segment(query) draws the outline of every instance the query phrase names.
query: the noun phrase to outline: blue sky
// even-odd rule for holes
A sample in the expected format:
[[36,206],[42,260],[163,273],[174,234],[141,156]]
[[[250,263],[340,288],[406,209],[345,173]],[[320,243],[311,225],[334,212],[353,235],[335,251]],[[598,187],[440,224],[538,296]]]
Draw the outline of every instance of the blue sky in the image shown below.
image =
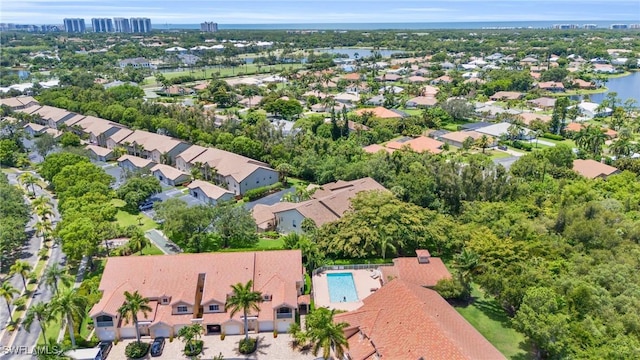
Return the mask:
[[185,24],[206,21],[214,21],[223,24],[292,23],[356,23],[379,22],[461,22],[484,21],[619,20],[640,20],[640,0],[393,0],[319,0],[264,0],[260,1],[248,0],[125,0],[69,0],[63,1],[41,0],[0,0],[0,22],[11,22],[41,24],[61,23],[64,17],[81,17],[87,20],[93,17],[150,17],[153,23]]

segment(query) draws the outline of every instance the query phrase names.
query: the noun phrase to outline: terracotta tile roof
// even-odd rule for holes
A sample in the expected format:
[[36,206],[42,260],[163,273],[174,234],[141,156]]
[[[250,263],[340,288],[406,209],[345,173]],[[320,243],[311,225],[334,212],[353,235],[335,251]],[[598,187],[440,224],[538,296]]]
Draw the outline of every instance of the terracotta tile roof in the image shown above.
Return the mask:
[[342,77],[344,80],[351,81],[356,81],[361,80],[360,74],[358,73],[350,73],[348,74],[342,76]]
[[428,85],[427,85],[422,88],[422,95],[425,96],[434,96],[438,94],[439,90],[438,88]]
[[431,256],[429,251],[425,249],[419,249],[415,251],[417,252],[416,253],[417,257],[425,257],[430,258]]
[[356,111],[356,115],[362,116],[363,113],[368,112],[373,113],[373,116],[377,118],[402,118],[402,115],[387,109],[383,107],[377,107],[373,108],[363,108]]
[[172,180],[176,180],[183,176],[187,176],[190,175],[177,169],[171,166],[164,164],[157,164],[149,170],[152,172],[152,173],[158,171],[166,178]]
[[582,124],[574,122],[571,122],[565,126],[565,131],[578,132],[584,127]]
[[[364,305],[355,311],[335,315],[335,322],[345,322],[359,329],[375,348],[382,359],[461,359],[486,360],[506,359],[503,355],[492,345],[435,291],[400,280],[394,280],[363,300]],[[349,345],[354,344],[354,359],[366,358],[367,346],[356,342],[360,341],[360,335],[351,329],[352,334],[349,338]],[[398,306],[400,298],[402,306]]]
[[523,94],[519,92],[507,91],[499,91],[490,97],[491,100],[517,100],[523,97]]
[[577,159],[573,161],[573,170],[585,177],[593,179],[598,178],[605,178],[620,171],[616,168],[594,160],[588,159],[589,160]]
[[[139,291],[141,295],[152,300],[158,300],[163,296],[171,296],[171,304],[183,303],[194,304],[197,283],[199,274],[205,274],[201,305],[213,301],[224,305],[232,284],[254,280],[254,288],[273,295],[279,303],[274,301],[263,303],[261,307],[270,311],[260,311],[259,318],[272,318],[272,308],[284,303],[297,307],[297,283],[303,280],[302,258],[300,250],[283,250],[279,251],[187,254],[138,257],[112,257],[107,260],[99,288],[104,293],[101,299],[90,312],[93,317],[102,312],[114,315],[118,308],[124,301],[123,291]],[[155,315],[154,324],[162,322],[169,325],[190,323],[193,314],[171,315],[171,306],[159,305]],[[204,314],[208,317],[230,318],[228,313]]]
[[215,199],[220,199],[223,195],[228,194],[233,195],[234,193],[208,182],[200,180],[193,180],[186,188],[193,189],[200,188],[204,194],[210,198]]
[[547,122],[551,121],[551,116],[549,115],[526,112],[524,112],[519,114],[518,113],[517,117],[521,118],[525,125],[529,125],[532,121],[537,120],[539,120],[546,123]]
[[150,159],[145,159],[138,157],[130,155],[123,155],[117,160],[119,164],[120,163],[126,161],[128,161],[132,163],[135,167],[140,168],[144,168],[155,163]]
[[572,83],[580,88],[584,88],[588,89],[596,87],[595,86],[595,84],[591,82],[586,81],[581,79],[574,79]]
[[382,150],[383,150],[389,153],[391,153],[394,151],[391,149],[389,149],[381,145],[377,144],[373,144],[362,148],[366,153],[374,154]]
[[565,88],[563,83],[562,82],[558,82],[551,81],[547,82],[544,82],[538,83],[538,87],[541,89],[563,89]]
[[406,257],[393,259],[394,269],[388,269],[391,267],[380,267],[384,276],[383,281],[390,281],[386,275],[390,275],[397,278],[420,286],[431,287],[435,286],[439,280],[451,278],[451,275],[440,258],[429,257],[429,263],[420,263],[417,257]]
[[443,152],[441,148],[443,143],[437,140],[424,136],[420,136],[410,140],[402,141],[401,140],[388,142],[385,146],[391,149],[398,150],[403,149],[406,145],[412,150],[418,153],[421,153],[427,151],[436,154]]
[[450,132],[440,136],[439,138],[443,140],[447,140],[461,143],[465,141],[465,138],[466,139],[470,137],[474,140],[481,138],[483,134],[479,133],[475,131],[458,131],[454,132]]

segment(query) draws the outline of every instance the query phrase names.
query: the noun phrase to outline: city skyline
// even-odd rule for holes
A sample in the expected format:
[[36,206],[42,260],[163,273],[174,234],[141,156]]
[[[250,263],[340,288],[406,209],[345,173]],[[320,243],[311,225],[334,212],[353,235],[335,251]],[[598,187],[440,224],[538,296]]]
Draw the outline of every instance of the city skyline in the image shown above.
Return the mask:
[[19,2],[3,2],[0,6],[0,22],[18,22],[38,24],[55,24],[62,23],[63,18],[82,18],[86,20],[94,18],[141,17],[150,18],[153,23],[188,24],[199,23],[213,19],[222,24],[330,23],[413,22],[470,22],[499,21],[548,21],[629,20],[632,14],[640,14],[640,3],[636,0],[617,0],[614,7],[611,3],[597,0],[535,0],[524,2],[517,2],[509,0],[403,0],[392,2],[381,0],[368,1],[356,0],[345,2],[334,0],[321,1],[313,0],[294,1],[290,0],[267,1],[242,0],[231,2],[215,0],[205,2],[190,0],[179,2],[140,0],[134,2],[117,0],[106,3],[95,0],[72,0],[60,1],[38,0],[24,0]]

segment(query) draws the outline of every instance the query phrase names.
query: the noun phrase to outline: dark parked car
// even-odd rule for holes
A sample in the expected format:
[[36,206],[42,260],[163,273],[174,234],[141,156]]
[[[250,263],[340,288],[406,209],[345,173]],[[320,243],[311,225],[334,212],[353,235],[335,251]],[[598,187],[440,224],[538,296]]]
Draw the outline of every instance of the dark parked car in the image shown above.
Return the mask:
[[110,351],[112,346],[112,342],[108,341],[102,341],[97,345],[100,349],[100,351],[98,355],[97,360],[103,360],[107,359],[107,357]]
[[165,343],[165,338],[163,337],[156,337],[153,342],[151,346],[151,349],[150,353],[152,357],[156,357],[162,355],[163,350]]
[[161,199],[154,197],[147,199],[144,203],[139,206],[139,210],[142,211],[144,211],[151,210],[156,202],[161,202]]
[[499,148],[498,149],[505,151],[508,149],[507,146],[501,145],[497,147]]

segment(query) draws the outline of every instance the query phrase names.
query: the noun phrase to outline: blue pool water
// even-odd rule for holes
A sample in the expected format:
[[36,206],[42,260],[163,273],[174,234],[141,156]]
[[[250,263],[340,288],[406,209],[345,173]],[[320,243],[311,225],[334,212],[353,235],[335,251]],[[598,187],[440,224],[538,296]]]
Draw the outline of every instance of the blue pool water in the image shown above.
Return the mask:
[[331,302],[354,302],[359,300],[356,289],[352,273],[328,273],[327,278],[328,288]]

